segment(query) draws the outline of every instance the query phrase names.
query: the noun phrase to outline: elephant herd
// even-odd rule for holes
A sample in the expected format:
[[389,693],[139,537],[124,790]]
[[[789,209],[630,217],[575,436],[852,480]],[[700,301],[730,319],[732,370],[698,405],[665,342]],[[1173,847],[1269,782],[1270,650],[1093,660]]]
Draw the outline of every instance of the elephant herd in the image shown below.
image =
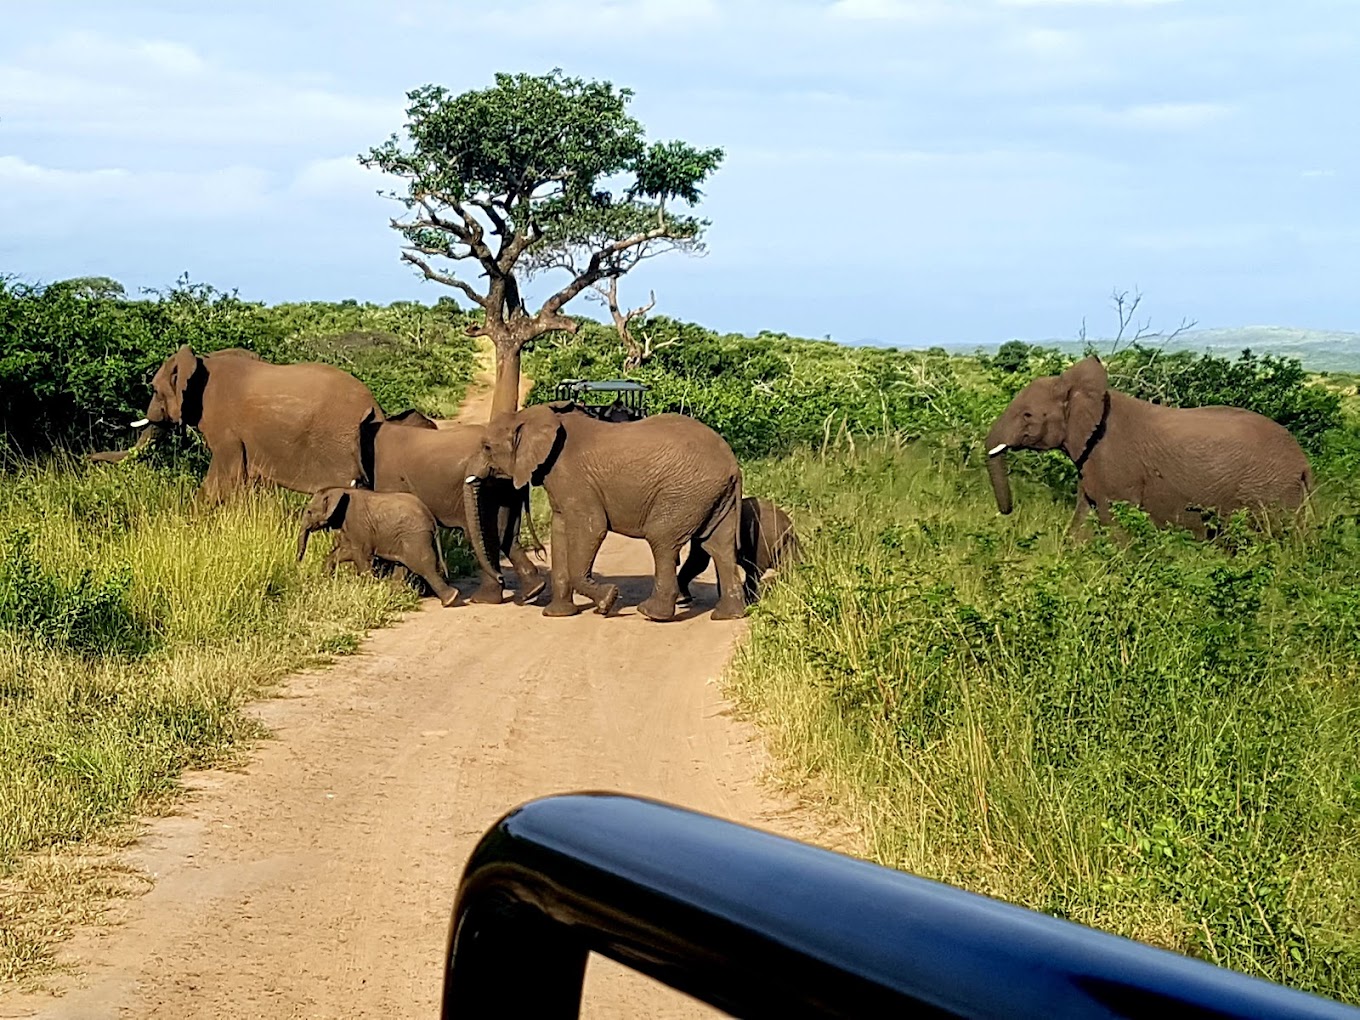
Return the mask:
[[[736,619],[756,597],[760,576],[799,555],[789,515],[768,501],[742,496],[742,472],[728,443],[710,427],[682,414],[591,416],[570,402],[532,406],[484,424],[437,424],[414,410],[388,418],[364,383],[340,369],[320,363],[276,365],[238,348],[200,356],[184,345],[156,371],[137,449],[174,425],[199,429],[212,457],[200,494],[211,503],[250,483],[269,483],[314,495],[302,515],[298,558],[317,529],[337,532],[326,569],[348,561],[367,574],[378,559],[419,575],[446,607],[460,597],[448,583],[437,528],[462,529],[477,558],[481,581],[470,602],[503,602],[502,553],[517,573],[516,603],[535,599],[547,583],[519,540],[522,522],[540,551],[527,511],[530,485],[543,486],[551,507],[551,596],[543,614],[564,617],[579,612],[578,594],[607,616],[618,598],[617,586],[596,580],[592,565],[609,531],[646,540],[656,562],[653,593],[637,608],[651,620],[669,620],[690,598],[689,584],[712,561],[720,588],[713,619]],[[1209,516],[1247,509],[1258,521],[1302,506],[1312,486],[1312,469],[1289,431],[1260,414],[1234,407],[1168,408],[1111,390],[1102,362],[1090,356],[1058,375],[1033,380],[1016,395],[986,436],[988,466],[998,509],[1006,515],[1013,509],[1004,453],[1011,449],[1062,450],[1076,465],[1079,481],[1071,531],[1084,534],[1091,510],[1107,525],[1115,502],[1138,505],[1160,525],[1181,526],[1205,538]],[[116,461],[129,451],[93,454],[93,460]]]
[[[542,485],[551,506],[551,598],[543,614],[564,617],[580,611],[575,595],[587,597],[601,614],[609,615],[619,590],[593,577],[594,560],[608,530],[648,541],[655,560],[655,588],[638,610],[652,620],[668,620],[690,599],[689,584],[712,560],[721,588],[713,619],[737,619],[757,594],[760,575],[799,553],[788,514],[767,501],[743,496],[741,470],[729,445],[713,429],[683,414],[662,414],[636,420],[594,417],[570,402],[533,406],[483,425],[448,422],[443,428],[416,411],[387,417],[366,385],[342,369],[319,363],[275,365],[239,348],[198,356],[187,344],[166,360],[152,378],[152,395],[136,445],[139,449],[173,426],[197,428],[212,456],[199,496],[213,503],[252,483],[272,484],[313,495],[302,514],[297,557],[304,557],[309,536],[319,529],[336,532],[326,569],[348,561],[365,574],[380,560],[420,576],[446,607],[460,596],[448,583],[437,528],[462,529],[477,558],[481,581],[470,602],[503,602],[502,553],[517,573],[516,603],[534,600],[546,582],[519,539],[522,522],[538,546],[528,514],[530,485]],[[95,461],[120,461],[129,451],[94,453]],[[677,575],[680,552],[688,543],[689,555]]]

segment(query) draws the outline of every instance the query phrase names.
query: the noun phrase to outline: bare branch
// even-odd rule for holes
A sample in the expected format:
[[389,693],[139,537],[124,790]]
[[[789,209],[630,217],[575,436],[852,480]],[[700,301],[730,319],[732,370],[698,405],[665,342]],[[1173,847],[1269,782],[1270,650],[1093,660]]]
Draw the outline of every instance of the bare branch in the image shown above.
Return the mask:
[[473,301],[485,309],[490,309],[490,299],[486,296],[480,294],[464,281],[450,274],[439,272],[412,250],[408,248],[402,251],[401,259],[419,268],[427,279],[456,288],[461,291]]

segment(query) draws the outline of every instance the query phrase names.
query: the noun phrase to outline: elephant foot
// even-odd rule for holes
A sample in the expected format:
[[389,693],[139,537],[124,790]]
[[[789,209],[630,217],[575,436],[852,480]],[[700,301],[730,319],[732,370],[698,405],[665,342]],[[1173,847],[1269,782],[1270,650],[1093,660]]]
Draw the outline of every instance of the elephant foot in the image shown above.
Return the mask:
[[619,589],[614,585],[609,585],[604,597],[598,601],[595,611],[602,616],[608,616],[617,601],[619,593]]
[[560,602],[562,601],[554,600],[542,610],[542,615],[549,617],[567,617],[576,615],[581,611],[581,607],[570,601]]
[[638,611],[647,618],[654,621],[661,622],[672,620],[675,616],[676,604],[668,599],[658,599],[655,595],[638,605]]
[[455,605],[459,598],[459,593],[457,589],[452,589],[440,598],[442,607],[451,607]]
[[503,600],[504,592],[503,585],[498,582],[483,583],[469,598],[469,602],[480,604],[500,604]]
[[740,596],[736,599],[729,599],[725,597],[718,602],[711,614],[713,620],[732,620],[744,618],[745,613],[744,601]]
[[536,572],[532,575],[520,577],[520,586],[514,598],[516,604],[524,604],[533,600],[543,591],[546,585],[544,574]]

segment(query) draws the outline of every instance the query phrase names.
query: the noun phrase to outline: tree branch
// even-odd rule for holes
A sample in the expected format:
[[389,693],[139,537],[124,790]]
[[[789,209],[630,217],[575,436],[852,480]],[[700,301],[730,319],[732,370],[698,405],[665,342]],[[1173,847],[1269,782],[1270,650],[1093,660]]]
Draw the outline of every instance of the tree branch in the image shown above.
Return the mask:
[[459,289],[474,302],[485,309],[490,309],[490,299],[486,296],[480,294],[464,281],[450,274],[439,272],[412,250],[408,248],[402,251],[401,256],[402,260],[414,265],[421,270],[426,279]]

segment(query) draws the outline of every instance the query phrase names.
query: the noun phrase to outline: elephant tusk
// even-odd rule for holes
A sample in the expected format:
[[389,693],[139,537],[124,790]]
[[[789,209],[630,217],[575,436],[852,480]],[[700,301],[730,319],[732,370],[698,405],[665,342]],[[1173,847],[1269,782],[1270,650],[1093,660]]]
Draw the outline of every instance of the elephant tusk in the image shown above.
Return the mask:
[[135,428],[140,428],[149,424],[149,419],[145,418],[140,419],[130,423],[130,427]]
[[1006,450],[1009,444],[1001,443],[988,451],[988,455],[989,457],[998,455]]
[[478,476],[474,475],[470,475],[465,478],[465,484],[476,484],[479,480]]

